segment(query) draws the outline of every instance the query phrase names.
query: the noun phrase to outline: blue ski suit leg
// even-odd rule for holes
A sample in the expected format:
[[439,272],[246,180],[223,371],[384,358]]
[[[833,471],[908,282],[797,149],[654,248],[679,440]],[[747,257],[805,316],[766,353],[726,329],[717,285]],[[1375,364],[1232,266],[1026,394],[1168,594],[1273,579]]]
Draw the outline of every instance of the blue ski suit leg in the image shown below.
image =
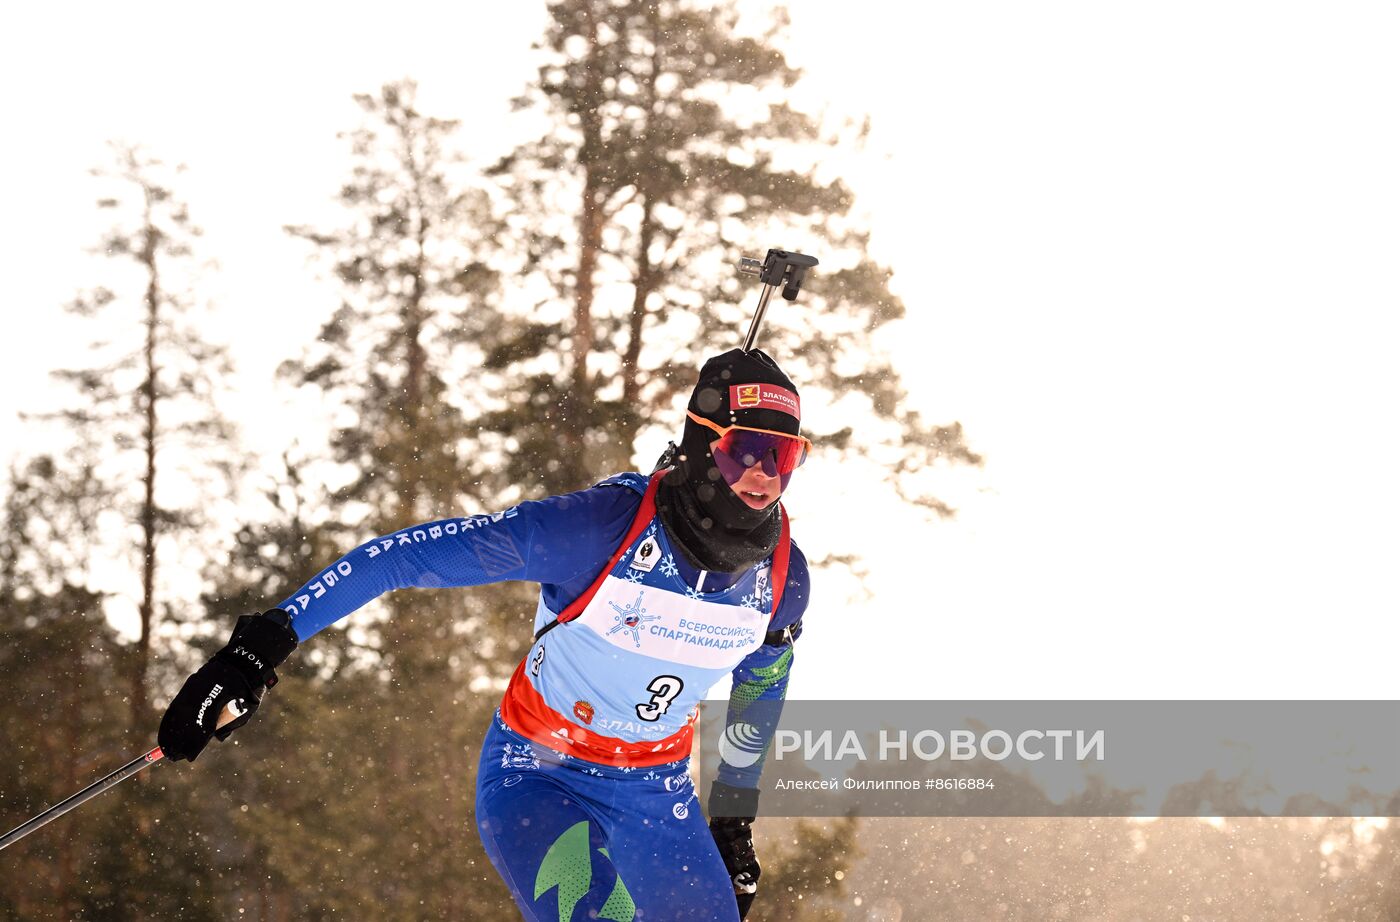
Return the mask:
[[484,741],[477,783],[476,813],[479,832],[488,856],[507,885],[526,922],[569,922],[592,919],[620,922],[738,922],[737,904],[726,872],[690,782],[688,759],[659,766],[624,769],[565,757],[510,730],[497,713]]

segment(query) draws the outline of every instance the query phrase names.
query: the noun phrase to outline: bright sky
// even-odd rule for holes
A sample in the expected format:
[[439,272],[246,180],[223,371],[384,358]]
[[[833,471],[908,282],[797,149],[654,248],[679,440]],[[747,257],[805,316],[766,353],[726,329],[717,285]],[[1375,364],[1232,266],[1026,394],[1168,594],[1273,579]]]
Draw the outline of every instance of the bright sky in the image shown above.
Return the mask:
[[[792,682],[794,698],[1397,697],[1390,655],[1396,647],[1400,445],[1396,324],[1400,223],[1400,125],[1393,117],[1400,13],[1386,3],[926,4],[873,0],[859,5],[794,2],[789,57],[809,73],[799,101],[874,118],[867,157],[840,165],[875,228],[874,256],[891,265],[911,316],[888,342],[902,363],[913,405],[934,421],[961,420],[987,467],[948,473],[940,492],[961,508],[956,521],[928,525],[883,491],[854,485],[834,503],[816,470],[789,498],[804,546],[816,554],[834,532],[863,534],[874,597],[850,601],[836,578],[820,582]],[[129,138],[191,168],[181,188],[220,266],[205,282],[219,306],[210,337],[230,342],[240,369],[249,441],[275,454],[312,420],[265,412],[275,365],[300,353],[336,300],[281,225],[334,220],[331,200],[347,162],[336,133],[356,123],[351,96],[407,74],[419,80],[424,109],[464,120],[472,150],[487,158],[515,134],[507,103],[534,72],[528,49],[545,22],[542,4],[414,4],[244,4],[235,11],[156,2],[136,16],[108,5],[7,9],[0,24],[0,76],[5,80],[0,269],[11,321],[0,371],[0,454],[23,436],[14,414],[55,396],[46,372],[80,359],[60,305],[96,278],[82,253],[99,231],[87,169],[104,161],[106,138]]]

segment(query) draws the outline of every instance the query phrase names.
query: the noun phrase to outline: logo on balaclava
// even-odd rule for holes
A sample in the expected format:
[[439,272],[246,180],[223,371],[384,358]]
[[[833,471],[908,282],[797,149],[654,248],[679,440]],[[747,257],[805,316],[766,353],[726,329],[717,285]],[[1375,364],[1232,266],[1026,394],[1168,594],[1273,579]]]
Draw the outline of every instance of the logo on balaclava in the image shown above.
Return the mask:
[[730,392],[731,410],[756,409],[774,410],[800,419],[800,399],[795,392],[777,384],[756,383],[731,385]]

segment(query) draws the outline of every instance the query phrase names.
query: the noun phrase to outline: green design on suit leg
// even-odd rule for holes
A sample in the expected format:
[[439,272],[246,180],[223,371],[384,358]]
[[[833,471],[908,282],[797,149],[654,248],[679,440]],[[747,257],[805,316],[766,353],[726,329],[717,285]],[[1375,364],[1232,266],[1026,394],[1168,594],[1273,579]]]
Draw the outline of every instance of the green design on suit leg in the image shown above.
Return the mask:
[[[633,922],[636,911],[635,904],[619,873],[613,889],[601,910],[599,918],[616,922]],[[605,848],[600,848],[599,852],[610,859],[610,855]]]
[[[592,870],[589,849],[588,821],[584,820],[577,823],[563,832],[547,850],[536,876],[533,899],[538,899],[551,889],[557,887],[558,915],[559,922],[569,922],[577,903],[585,896],[592,884]],[[611,922],[633,922],[636,910],[635,903],[619,875],[612,891],[600,912],[599,919]],[[610,858],[606,849],[600,848],[598,852]]]

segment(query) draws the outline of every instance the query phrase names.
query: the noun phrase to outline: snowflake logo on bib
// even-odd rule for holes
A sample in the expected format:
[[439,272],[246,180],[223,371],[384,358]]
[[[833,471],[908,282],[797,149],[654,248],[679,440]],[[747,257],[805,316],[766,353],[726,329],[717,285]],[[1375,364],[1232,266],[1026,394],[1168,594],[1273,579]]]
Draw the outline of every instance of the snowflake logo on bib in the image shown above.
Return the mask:
[[675,577],[678,573],[678,568],[675,563],[672,555],[668,555],[661,561],[661,570],[663,574],[668,577]]
[[657,614],[648,614],[642,604],[644,593],[640,591],[636,601],[626,606],[621,606],[615,602],[608,603],[617,613],[614,617],[615,625],[606,632],[608,636],[621,632],[630,632],[635,646],[640,649],[640,641],[639,636],[642,625],[647,622],[658,620],[662,617]]

